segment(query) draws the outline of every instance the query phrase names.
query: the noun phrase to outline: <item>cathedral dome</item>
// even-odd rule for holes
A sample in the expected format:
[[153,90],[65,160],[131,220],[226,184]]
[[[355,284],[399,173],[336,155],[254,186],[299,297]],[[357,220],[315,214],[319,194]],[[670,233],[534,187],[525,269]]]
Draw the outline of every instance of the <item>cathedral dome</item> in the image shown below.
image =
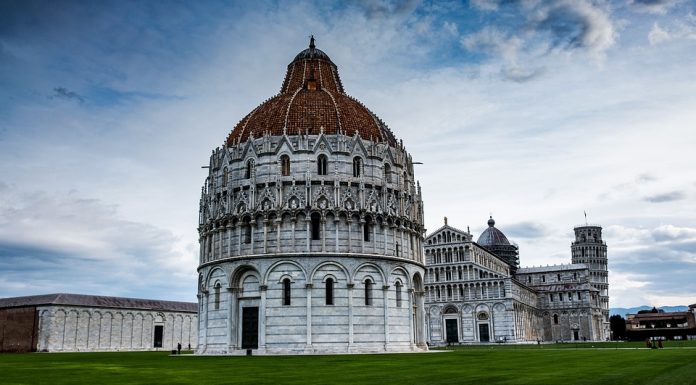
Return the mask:
[[495,222],[491,215],[487,223],[489,227],[483,231],[478,239],[477,243],[482,246],[506,246],[511,245],[507,238],[499,229],[495,228]]
[[351,137],[357,134],[364,139],[396,145],[396,139],[385,123],[360,102],[345,93],[336,66],[326,53],[316,48],[312,37],[309,48],[300,52],[288,66],[280,93],[265,101],[248,114],[233,128],[226,141],[227,147],[253,138],[259,138],[266,134],[275,135],[317,135],[321,133],[329,134],[343,134]]

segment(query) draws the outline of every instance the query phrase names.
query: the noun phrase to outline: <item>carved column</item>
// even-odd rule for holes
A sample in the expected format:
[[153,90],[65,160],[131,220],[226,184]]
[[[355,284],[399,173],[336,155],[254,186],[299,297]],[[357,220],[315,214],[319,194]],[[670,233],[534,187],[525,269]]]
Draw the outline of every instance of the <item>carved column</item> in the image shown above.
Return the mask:
[[238,227],[238,250],[237,255],[240,256],[241,256],[242,240],[242,228],[245,226],[241,225],[239,226]]
[[414,328],[414,303],[413,299],[414,293],[414,289],[410,288],[408,291],[408,305],[409,312],[408,310],[409,326],[409,345],[411,350],[413,350],[416,337],[416,332]]
[[306,225],[306,250],[308,253],[311,252],[311,216],[307,216],[305,219]]
[[364,235],[366,223],[367,222],[363,219],[365,218],[361,218],[359,224],[360,222],[362,233],[360,237],[361,241],[361,253],[364,253],[365,251],[365,242]]
[[350,213],[348,213],[349,217],[347,218],[348,232],[348,252],[349,254],[352,250],[351,251],[352,237],[351,233],[352,221],[352,217]]
[[268,253],[268,247],[267,249],[268,241],[267,237],[268,233],[268,227],[269,221],[268,219],[264,219],[263,226],[264,224],[263,233],[264,237],[263,246],[263,253],[266,254]]
[[296,233],[296,221],[297,223],[296,217],[293,217],[292,221],[291,238],[291,244],[292,248],[291,252],[296,252],[295,231]]
[[275,219],[276,231],[276,239],[277,237],[276,245],[276,249],[278,253],[282,253],[281,240],[281,231],[282,217],[282,213],[280,216]]
[[237,335],[238,327],[237,323],[238,319],[238,300],[237,302],[238,289],[231,287],[227,287],[228,295],[228,326],[227,330],[228,336],[228,353],[239,348],[239,344],[237,340]]
[[417,320],[416,318],[417,326],[417,334],[418,338],[416,342],[418,346],[425,347],[425,343],[426,339],[424,327],[423,322],[424,324],[424,313],[425,309],[424,302],[424,291],[417,291],[416,293],[417,311]]
[[322,253],[326,251],[326,221],[324,217],[322,215],[321,222],[321,240],[322,242],[321,247],[321,251]]
[[221,228],[218,228],[217,232],[218,236],[218,245],[217,250],[218,248],[217,258],[213,258],[215,259],[219,259],[222,258],[223,237],[223,231],[225,231]]
[[338,252],[339,252],[339,229],[340,219],[338,215],[336,215],[334,219],[335,229],[335,251]]
[[354,284],[350,282],[347,286],[348,296],[348,349],[349,353],[352,349],[353,343],[353,292]]
[[265,350],[266,346],[266,305],[267,285],[259,285],[260,294],[259,317],[259,324],[258,347],[259,350]]
[[384,317],[384,350],[387,351],[389,343],[389,300],[388,296],[389,292],[389,287],[391,286],[385,284],[382,288],[383,290]]
[[231,257],[232,255],[231,247],[232,239],[232,235],[233,227],[231,223],[232,222],[229,222],[227,228],[228,237],[227,250],[227,257]]
[[250,254],[255,254],[255,237],[257,229],[256,219],[254,218],[251,223],[250,221],[251,231],[251,249]]
[[306,344],[308,349],[311,349],[312,341],[312,291],[313,285],[310,283],[306,285]]

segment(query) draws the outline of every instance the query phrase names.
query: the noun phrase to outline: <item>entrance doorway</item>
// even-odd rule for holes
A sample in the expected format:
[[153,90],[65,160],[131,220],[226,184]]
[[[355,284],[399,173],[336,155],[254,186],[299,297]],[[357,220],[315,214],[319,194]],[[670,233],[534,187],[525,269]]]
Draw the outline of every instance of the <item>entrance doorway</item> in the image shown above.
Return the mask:
[[242,349],[258,349],[258,307],[242,307]]
[[162,325],[155,325],[154,332],[154,337],[153,341],[154,341],[153,347],[157,348],[161,348],[163,345],[163,330],[164,326]]
[[489,330],[489,325],[487,324],[479,324],[479,341],[482,342],[488,342],[490,341]]
[[457,320],[455,319],[447,319],[445,320],[446,326],[446,330],[447,342],[450,343],[455,343],[459,342]]
[[579,339],[579,331],[577,330],[573,330],[574,341],[578,341]]

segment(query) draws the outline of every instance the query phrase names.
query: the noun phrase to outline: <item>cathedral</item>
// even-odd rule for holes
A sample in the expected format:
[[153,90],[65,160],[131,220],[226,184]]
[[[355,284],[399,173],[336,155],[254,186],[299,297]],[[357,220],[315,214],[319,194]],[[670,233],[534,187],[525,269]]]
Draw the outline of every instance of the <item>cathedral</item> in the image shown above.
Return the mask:
[[420,187],[415,180],[412,159],[403,144],[373,112],[345,92],[338,70],[327,54],[315,47],[314,39],[289,64],[279,93],[259,105],[235,126],[222,145],[210,155],[209,174],[202,189],[199,216],[200,255],[198,287],[199,309],[198,354],[340,353],[355,352],[414,351],[427,349],[425,329],[423,227],[423,209]]
[[231,131],[222,145],[212,151],[199,206],[198,327],[198,354],[258,354],[426,351],[428,344],[551,341],[605,340],[608,336],[608,296],[606,247],[599,226],[582,226],[575,228],[571,265],[519,268],[519,251],[495,225],[493,218],[475,243],[472,235],[446,224],[425,238],[423,206],[420,185],[415,179],[412,159],[400,139],[369,109],[345,92],[336,66],[326,53],[316,48],[313,36],[308,48],[298,53],[288,66],[279,92],[248,113]]
[[609,338],[609,307],[607,261],[607,246],[603,240],[600,226],[587,225],[575,227],[575,239],[571,245],[572,263],[541,267],[519,267],[518,247],[510,242],[490,217],[488,226],[474,243],[472,233],[449,226],[445,217],[445,224],[425,239],[426,268],[425,281],[427,315],[426,326],[430,345],[474,343],[487,343],[559,341],[602,341]]

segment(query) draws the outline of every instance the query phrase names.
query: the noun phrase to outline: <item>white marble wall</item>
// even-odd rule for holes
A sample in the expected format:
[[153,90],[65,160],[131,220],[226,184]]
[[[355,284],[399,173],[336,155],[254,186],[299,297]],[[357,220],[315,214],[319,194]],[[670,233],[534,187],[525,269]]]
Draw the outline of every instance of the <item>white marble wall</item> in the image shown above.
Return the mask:
[[[37,309],[39,313],[38,351],[58,352],[63,351],[124,351],[169,350],[176,349],[179,341],[185,349],[190,344],[195,350],[197,342],[197,314],[177,312],[163,312],[109,308],[99,308],[64,306],[42,306]],[[154,348],[154,325],[164,325],[163,345],[161,348]]]
[[[259,306],[258,347],[257,354],[271,353],[360,352],[405,351],[424,349],[422,267],[395,258],[390,260],[335,256],[299,256],[292,259],[274,258],[252,259],[225,263],[202,269],[204,286],[199,297],[206,316],[201,316],[198,354],[228,354],[241,353],[241,337],[242,307],[247,306]],[[334,281],[334,304],[326,304],[326,280],[330,276]],[[291,305],[283,305],[283,282],[286,278],[291,280]],[[368,279],[373,284],[370,305],[365,303],[365,283]],[[216,285],[221,287],[220,301],[216,301]],[[401,300],[397,302],[397,286],[400,286]]]

